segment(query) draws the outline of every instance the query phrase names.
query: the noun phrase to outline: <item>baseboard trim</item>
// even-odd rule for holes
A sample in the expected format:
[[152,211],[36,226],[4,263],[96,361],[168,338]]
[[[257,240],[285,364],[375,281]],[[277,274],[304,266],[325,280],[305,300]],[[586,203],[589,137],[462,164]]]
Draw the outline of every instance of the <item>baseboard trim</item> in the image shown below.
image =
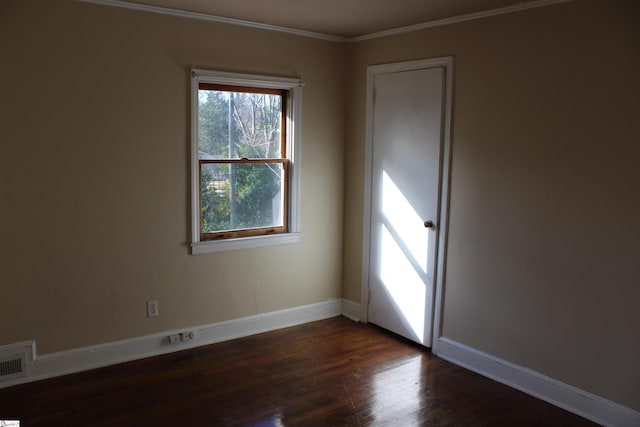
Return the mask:
[[640,412],[580,389],[524,367],[509,362],[447,338],[442,337],[438,339],[437,356],[506,385],[552,404],[573,413],[605,426],[625,427],[640,426]]
[[344,299],[342,301],[342,315],[354,321],[359,322],[361,321],[360,317],[361,311],[361,304],[354,302],[350,300]]
[[[46,379],[164,354],[216,343],[274,330],[338,316],[342,314],[344,302],[341,298],[328,301],[281,310],[200,326],[189,327],[180,330],[166,331],[151,335],[43,355],[35,357],[29,368],[28,376],[1,382],[0,388]],[[195,338],[189,342],[176,344],[169,344],[167,336],[184,331],[195,331]]]

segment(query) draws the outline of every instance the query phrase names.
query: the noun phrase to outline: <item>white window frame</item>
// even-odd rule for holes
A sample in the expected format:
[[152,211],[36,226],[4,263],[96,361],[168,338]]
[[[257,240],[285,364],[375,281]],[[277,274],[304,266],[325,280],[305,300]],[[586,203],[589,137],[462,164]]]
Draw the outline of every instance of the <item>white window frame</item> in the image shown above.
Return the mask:
[[[294,243],[299,242],[301,237],[300,228],[300,151],[302,108],[302,92],[303,82],[298,79],[224,72],[196,69],[191,69],[191,221],[192,228],[191,245],[191,251],[193,255]],[[279,234],[245,237],[217,240],[200,240],[200,222],[201,216],[199,202],[200,196],[198,150],[198,91],[200,83],[204,83],[261,88],[282,89],[288,91],[286,111],[286,156],[289,161],[289,193],[288,228],[287,232]]]

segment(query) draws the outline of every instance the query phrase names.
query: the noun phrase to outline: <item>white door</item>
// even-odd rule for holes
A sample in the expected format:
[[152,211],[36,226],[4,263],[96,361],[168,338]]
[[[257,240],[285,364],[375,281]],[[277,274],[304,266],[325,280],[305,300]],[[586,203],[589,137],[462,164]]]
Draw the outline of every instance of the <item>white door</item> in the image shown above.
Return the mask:
[[446,70],[444,65],[426,68],[387,72],[370,73],[371,112],[371,199],[369,269],[368,321],[426,346],[430,347],[432,338],[435,279],[440,219],[440,204],[442,176],[442,160]]

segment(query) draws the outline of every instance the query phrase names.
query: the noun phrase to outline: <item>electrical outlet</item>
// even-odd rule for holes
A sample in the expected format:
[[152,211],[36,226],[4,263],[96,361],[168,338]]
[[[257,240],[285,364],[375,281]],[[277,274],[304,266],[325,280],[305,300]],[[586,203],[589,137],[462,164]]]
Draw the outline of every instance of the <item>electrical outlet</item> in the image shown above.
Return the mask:
[[152,301],[147,301],[147,317],[154,317],[159,315],[158,302],[157,300],[150,300]]
[[178,333],[170,335],[167,337],[170,344],[178,344],[182,342],[187,342],[193,340],[195,337],[195,332],[193,331],[188,331],[186,332]]
[[193,331],[190,331],[186,332],[180,333],[182,341],[184,341],[184,342],[193,340],[195,336],[195,334]]

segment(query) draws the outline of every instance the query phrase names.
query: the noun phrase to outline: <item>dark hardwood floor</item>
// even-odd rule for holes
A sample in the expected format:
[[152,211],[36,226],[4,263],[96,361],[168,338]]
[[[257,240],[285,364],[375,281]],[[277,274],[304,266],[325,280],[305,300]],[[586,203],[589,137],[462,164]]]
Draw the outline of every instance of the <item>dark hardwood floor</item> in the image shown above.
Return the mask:
[[427,350],[392,335],[374,326],[359,324],[342,317],[330,319],[217,344],[0,390],[0,419],[21,419],[21,427],[40,426],[240,426],[262,427],[305,426],[587,426],[593,423],[435,357]]

